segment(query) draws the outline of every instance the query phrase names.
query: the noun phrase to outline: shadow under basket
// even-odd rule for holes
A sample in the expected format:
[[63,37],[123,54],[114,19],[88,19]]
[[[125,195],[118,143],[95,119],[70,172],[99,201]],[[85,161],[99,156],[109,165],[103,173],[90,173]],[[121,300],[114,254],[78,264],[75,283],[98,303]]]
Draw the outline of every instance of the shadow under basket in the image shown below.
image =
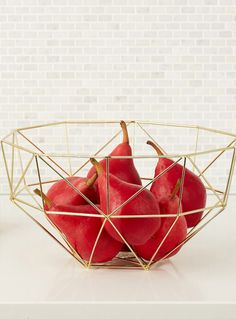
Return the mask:
[[[122,132],[118,121],[64,121],[16,129],[1,140],[2,150],[10,192],[10,200],[79,262],[84,268],[110,268],[139,269],[148,270],[170,256],[173,252],[181,247],[193,237],[226,208],[228,199],[236,157],[235,152],[236,135],[222,131],[199,126],[145,121],[131,121],[126,121],[129,134],[129,139],[133,154],[132,156],[114,157],[109,155],[116,145],[121,143]],[[173,161],[172,169],[177,163],[183,166],[180,182],[179,197],[179,208],[184,189],[184,181],[186,169],[192,171],[201,181],[206,189],[207,196],[206,205],[196,210],[184,212],[180,210],[171,215],[134,215],[140,222],[146,218],[172,218],[173,222],[162,240],[157,246],[152,258],[147,260],[139,256],[134,248],[114,225],[115,219],[123,218],[124,223],[135,217],[131,215],[118,216],[119,209],[130,203],[146,189],[150,190],[152,183],[167,174],[169,169],[154,177],[155,166],[160,158],[167,158]],[[99,161],[105,158],[107,167],[106,171],[107,177],[107,203],[110,199],[109,164],[111,160],[120,159],[133,159],[142,181],[142,187],[132,196],[123,202],[120,206],[106,214],[100,209],[66,179],[70,176],[86,176],[91,167],[90,158],[92,157]],[[68,212],[46,211],[43,199],[37,196],[34,191],[37,187],[45,195],[54,183],[62,179],[79,194],[84,197],[85,201],[96,209],[98,213],[89,217],[101,220],[101,226],[94,241],[89,258],[85,259],[79,254],[79,250],[73,246],[68,238],[49,218],[49,214],[59,214],[63,216],[76,216],[80,218],[87,218],[87,214]],[[125,246],[113,259],[106,262],[97,263],[93,262],[93,257],[107,223],[113,226]],[[186,238],[170,251],[157,260],[154,258],[170,235],[172,229],[180,217],[197,213],[202,212],[201,218],[197,224],[188,229]],[[157,155],[153,149],[146,145],[146,140],[152,140],[163,151],[163,155]],[[83,241],[77,245],[83,245]]]

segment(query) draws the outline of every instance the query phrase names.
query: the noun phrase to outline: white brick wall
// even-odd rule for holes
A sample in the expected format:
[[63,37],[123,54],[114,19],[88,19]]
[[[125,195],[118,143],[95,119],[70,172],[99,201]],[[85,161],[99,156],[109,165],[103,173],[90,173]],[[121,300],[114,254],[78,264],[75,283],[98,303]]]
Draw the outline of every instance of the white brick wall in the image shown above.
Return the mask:
[[[13,128],[32,124],[65,119],[145,119],[199,124],[235,132],[236,118],[236,0],[230,0],[107,0],[0,0],[0,137]],[[7,191],[6,181],[1,162],[0,183],[0,194]],[[222,176],[214,176],[217,186],[221,185]],[[181,139],[185,137],[180,134],[175,146],[181,145]],[[210,145],[215,147],[218,145],[218,139],[213,139]],[[209,141],[203,139],[200,143],[208,145]],[[235,178],[232,190],[236,191]]]

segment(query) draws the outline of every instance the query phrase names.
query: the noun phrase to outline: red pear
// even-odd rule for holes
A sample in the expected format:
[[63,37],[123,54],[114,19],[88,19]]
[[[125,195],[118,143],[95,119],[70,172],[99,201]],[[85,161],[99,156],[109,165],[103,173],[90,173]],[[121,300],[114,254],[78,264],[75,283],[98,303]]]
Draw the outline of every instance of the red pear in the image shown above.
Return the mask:
[[125,244],[124,243],[121,249],[122,252],[130,252],[130,251],[129,247]]
[[[57,214],[47,214],[48,217],[57,228],[63,233],[70,244],[84,260],[89,261],[94,245],[102,225],[102,219],[97,210],[90,205],[82,205],[78,206],[65,204],[55,204],[43,194],[39,190],[35,190],[36,193],[43,197],[49,211],[62,212],[71,212],[90,215],[91,214],[95,214],[99,217],[87,216],[77,216]],[[91,261],[94,263],[106,262],[112,260],[119,252],[123,244],[110,237],[104,227],[99,238]]]
[[[67,205],[84,205],[89,203],[78,193],[63,179],[58,181],[51,186],[47,193],[47,197],[58,205],[60,204]],[[86,178],[75,176],[71,176],[66,178],[67,182],[68,181],[89,199],[94,203],[99,203],[99,197],[96,188],[94,184],[97,178],[96,172],[91,178]]]
[[[160,218],[146,217],[141,217],[147,215],[159,215],[159,206],[153,194],[149,190],[145,189],[116,212],[114,215],[122,218],[111,218],[112,222],[121,234],[130,245],[139,245],[144,243],[160,228]],[[101,210],[107,215],[112,212],[137,192],[142,188],[141,186],[125,182],[112,174],[109,174],[109,194],[107,192],[107,175],[101,164],[94,159],[91,159],[92,164],[95,166],[98,174],[98,186],[100,197]],[[108,221],[105,226],[109,234],[115,239],[121,242],[124,242],[109,221]],[[134,217],[138,215],[143,215],[140,217]],[[107,209],[107,204],[109,207],[109,212]],[[108,195],[111,198],[108,201]],[[128,215],[131,217],[123,217]]]
[[[206,202],[206,190],[200,178],[191,171],[185,167],[185,175],[183,189],[182,200],[181,200],[183,212],[188,212],[193,210],[204,209]],[[178,180],[181,179],[182,174],[183,166],[178,163],[170,169],[154,182],[153,182],[150,190],[156,197],[160,201],[164,197],[169,194],[171,194]],[[175,162],[172,160],[164,157],[159,159],[155,171],[155,176],[159,175],[162,172]],[[185,216],[187,223],[187,227],[194,227],[201,219],[203,212],[202,211],[190,214]],[[155,149],[159,155],[164,155],[157,146],[157,145],[150,141],[146,143],[150,145]]]
[[[127,159],[127,158],[123,159],[121,158],[115,159],[113,158],[109,160],[109,173],[110,173],[123,180],[127,182],[139,185],[142,185],[141,180],[137,171],[134,165],[134,162],[132,158]],[[123,142],[116,146],[116,148],[108,155],[113,156],[132,156],[132,150],[130,145],[129,144],[129,139],[127,127],[125,122],[121,120],[120,124],[122,129],[123,135]],[[93,176],[93,175],[96,171],[94,167],[92,167],[89,171],[87,177],[89,178]],[[106,159],[104,159],[99,162],[105,171],[106,171]]]
[[[168,258],[176,254],[180,249],[182,247],[181,242],[186,238],[187,234],[187,224],[184,216],[179,216],[176,221],[176,217],[161,217],[161,226],[159,230],[143,245],[133,247],[138,256],[143,258],[149,261],[156,252],[156,254],[153,260],[156,261],[161,259],[170,252],[175,249],[172,253],[171,253],[166,257]],[[175,193],[175,189],[173,195],[169,196],[165,198],[163,197],[159,203],[160,207],[161,214],[176,214],[181,211],[181,202],[179,208],[179,197]],[[165,237],[169,230],[169,232],[166,238]],[[160,249],[158,248],[161,243]],[[178,248],[174,248],[180,245]],[[176,223],[173,225],[174,221]]]

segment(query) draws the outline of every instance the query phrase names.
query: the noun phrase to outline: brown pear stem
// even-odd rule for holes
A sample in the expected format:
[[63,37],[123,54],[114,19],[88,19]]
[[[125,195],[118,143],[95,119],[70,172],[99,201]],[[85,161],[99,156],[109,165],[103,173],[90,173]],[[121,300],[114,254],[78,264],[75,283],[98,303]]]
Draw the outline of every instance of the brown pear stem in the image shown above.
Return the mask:
[[171,194],[170,198],[173,199],[177,194],[180,188],[181,184],[181,179],[178,179],[174,188]]
[[102,174],[104,171],[104,170],[101,164],[94,158],[90,158],[90,161],[95,168],[97,172],[98,175]]
[[129,137],[126,123],[122,120],[120,123],[121,129],[122,127],[123,139],[123,143],[125,143],[129,144]]
[[89,188],[90,187],[93,186],[98,176],[97,171],[91,178],[87,179],[86,184]]
[[44,202],[48,207],[49,209],[53,206],[53,202],[42,192],[38,189],[36,189],[35,188],[34,193],[42,198]]
[[152,146],[159,156],[161,156],[165,155],[163,150],[157,145],[153,142],[149,140],[146,142],[146,143],[151,146]]

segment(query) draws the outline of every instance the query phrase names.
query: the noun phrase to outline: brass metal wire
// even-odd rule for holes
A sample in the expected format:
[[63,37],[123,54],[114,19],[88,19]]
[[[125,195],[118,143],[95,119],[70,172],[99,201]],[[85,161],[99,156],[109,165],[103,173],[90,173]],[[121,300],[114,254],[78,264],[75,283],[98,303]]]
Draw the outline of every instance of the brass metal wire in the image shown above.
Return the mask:
[[[236,140],[235,134],[216,129],[193,125],[186,125],[171,123],[163,123],[148,121],[126,121],[128,127],[133,125],[133,149],[135,149],[133,156],[103,156],[101,152],[122,133],[121,128],[93,154],[72,154],[70,146],[69,126],[74,125],[86,126],[87,124],[96,125],[118,125],[120,121],[99,121],[64,121],[20,128],[8,133],[1,141],[1,146],[10,193],[10,198],[13,203],[77,260],[84,268],[133,269],[140,269],[147,270],[159,264],[177,249],[185,244],[223,211],[227,204],[236,158],[235,144]],[[169,158],[173,160],[172,164],[157,176],[151,177],[145,176],[141,178],[148,183],[143,186],[133,195],[112,211],[110,211],[110,185],[109,181],[110,161],[118,158],[127,159],[150,159]],[[184,162],[181,176],[178,209],[177,214],[141,215],[120,215],[116,213],[137,197],[140,193],[181,161]],[[150,260],[145,260],[137,255],[135,251],[114,223],[117,218],[129,219],[134,218],[168,218],[175,218],[168,231]],[[101,226],[93,246],[89,260],[84,260],[69,242],[66,236],[49,218],[50,214],[98,218],[102,219]],[[45,211],[43,199],[39,202],[32,190],[37,185],[42,193],[44,187],[62,179],[90,205],[95,209],[97,213],[91,214],[69,212]],[[106,158],[106,173],[107,181],[106,186],[107,202],[106,213],[99,208],[66,178],[75,175],[87,165],[91,156],[100,159]],[[193,153],[167,154],[158,142],[158,137],[151,135],[148,131],[147,125],[196,130],[196,134]],[[184,190],[184,181],[187,161],[192,165],[192,169],[204,182],[206,188],[217,200],[213,205],[186,212],[180,212],[180,205]],[[93,258],[106,223],[110,223],[113,228],[128,248],[130,252],[122,252],[110,262],[104,263],[94,263]],[[47,153],[27,136],[27,131],[54,126],[64,126],[66,153]],[[202,210],[204,213],[200,222],[189,230],[186,238],[177,246],[157,261],[153,260],[180,217],[201,212]],[[231,152],[226,185],[224,190],[218,190],[206,176],[206,171],[226,152]],[[202,151],[198,151],[200,133],[204,131],[217,134],[233,139],[226,146]],[[137,127],[148,138],[157,144],[164,155],[157,155],[149,156],[136,153],[136,139]],[[212,153],[217,155],[202,169],[198,168],[197,161],[198,156],[203,156]],[[42,176],[41,169],[42,164],[56,174],[57,178],[51,179]],[[34,164],[37,174],[36,182],[28,182],[27,175]],[[73,158],[84,159],[84,164],[73,170],[72,163]],[[67,158],[69,168],[69,172],[57,162],[57,158]],[[17,154],[20,166],[21,176],[16,175],[16,166]],[[37,218],[37,214],[43,214],[47,227]],[[28,153],[28,160],[24,163],[21,156]],[[27,143],[27,147],[19,142],[19,136]],[[25,191],[29,195],[24,199],[19,196]],[[52,228],[56,231],[57,235],[53,235]],[[5,151],[10,148],[10,155]],[[34,203],[27,200],[29,196]]]

